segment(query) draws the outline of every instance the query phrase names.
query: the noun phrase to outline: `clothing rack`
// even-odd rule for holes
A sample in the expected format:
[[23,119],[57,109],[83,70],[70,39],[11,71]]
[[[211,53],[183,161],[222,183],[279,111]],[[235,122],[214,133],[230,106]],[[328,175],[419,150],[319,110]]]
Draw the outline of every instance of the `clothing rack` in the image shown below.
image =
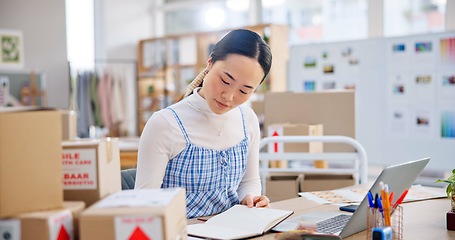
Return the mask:
[[[92,108],[87,108],[86,101],[90,101],[92,100],[86,100],[82,101],[85,107],[79,106],[80,102],[81,93],[79,88],[81,83],[78,82],[80,74],[85,74],[90,73],[95,75],[99,78],[101,78],[104,69],[109,68],[114,69],[121,66],[128,66],[120,71],[121,81],[123,86],[121,90],[122,94],[122,104],[117,106],[122,106],[124,114],[121,119],[125,120],[122,126],[126,126],[128,136],[137,136],[137,105],[135,96],[137,95],[137,61],[133,59],[108,59],[98,58],[91,61],[94,64],[87,64],[87,66],[83,67],[74,68],[74,64],[68,63],[71,71],[72,66],[74,69],[70,73],[70,103],[70,109],[75,110],[81,114],[79,116],[86,117],[87,111],[92,112],[88,115],[92,114],[95,109],[99,110],[99,106],[95,107],[92,102]],[[123,136],[125,131],[117,131],[113,130],[111,125],[109,128],[109,136]],[[87,89],[84,86],[82,89],[84,96],[88,95]],[[105,121],[103,126],[93,125],[89,124],[93,127],[103,127],[104,130],[106,126]],[[87,137],[85,125],[81,131],[85,134],[83,137]],[[93,137],[89,129],[88,131],[88,137]],[[93,118],[90,117],[88,122],[92,123]],[[111,76],[115,75],[115,70],[114,73],[110,73]],[[98,91],[95,98],[99,97]],[[114,128],[119,130],[118,125]],[[95,138],[99,135],[95,133]],[[120,128],[124,130],[126,128]]]

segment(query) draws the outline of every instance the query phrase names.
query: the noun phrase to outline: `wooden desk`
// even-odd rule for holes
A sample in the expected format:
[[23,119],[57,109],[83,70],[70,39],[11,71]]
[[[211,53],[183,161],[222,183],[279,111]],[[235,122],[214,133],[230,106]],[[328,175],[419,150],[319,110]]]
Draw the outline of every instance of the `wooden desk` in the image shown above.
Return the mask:
[[137,151],[120,151],[120,161],[121,169],[125,169],[134,168],[137,166]]
[[[446,214],[450,209],[450,200],[447,198],[441,198],[435,199],[403,203],[403,240],[418,240],[422,239],[435,240],[444,240],[455,239],[455,231],[449,231],[446,227]],[[306,213],[318,211],[339,211],[338,206],[326,204],[324,205],[319,204],[304,197],[299,197],[291,199],[274,202],[271,203],[271,207],[274,208],[294,211],[294,214],[289,217],[291,218]],[[365,240],[367,236],[366,230],[343,239],[354,240]],[[253,239],[268,240],[274,240],[277,233],[268,233],[264,235]],[[189,219],[188,224],[200,223],[201,221],[194,219]],[[445,191],[442,188],[435,188],[432,190],[436,190]]]
[[[446,228],[446,214],[450,207],[449,199],[443,198],[445,199],[438,199],[412,202],[403,204],[404,213],[403,214],[403,239],[432,239],[436,240],[455,239],[455,231],[448,231]],[[296,213],[290,217],[313,211],[338,211],[338,207],[333,205],[320,205],[303,197],[276,202],[271,204],[272,208],[292,210]],[[366,240],[366,230],[344,239],[355,240]],[[270,233],[254,239],[274,239],[276,234],[277,233]]]
[[135,168],[137,164],[137,154],[138,148],[139,138],[119,138],[120,161],[121,169]]

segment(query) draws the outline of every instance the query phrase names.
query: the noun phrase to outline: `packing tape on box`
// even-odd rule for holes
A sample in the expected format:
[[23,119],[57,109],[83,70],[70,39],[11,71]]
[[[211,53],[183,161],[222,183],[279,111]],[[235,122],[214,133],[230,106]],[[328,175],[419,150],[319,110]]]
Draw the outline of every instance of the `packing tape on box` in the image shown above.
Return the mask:
[[107,163],[111,162],[113,157],[112,154],[112,143],[111,138],[107,137],[109,138],[106,138],[106,150],[107,154],[106,152]]

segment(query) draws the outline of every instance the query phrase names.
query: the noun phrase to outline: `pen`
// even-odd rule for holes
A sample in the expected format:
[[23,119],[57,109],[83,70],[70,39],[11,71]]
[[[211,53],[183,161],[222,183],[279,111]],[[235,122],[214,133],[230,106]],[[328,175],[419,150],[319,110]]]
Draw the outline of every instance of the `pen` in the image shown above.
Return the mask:
[[369,205],[370,208],[374,208],[373,197],[372,193],[371,192],[370,190],[367,194]]
[[379,197],[377,192],[375,195],[374,206],[374,208],[379,208]]
[[382,217],[381,220],[382,218],[382,223],[379,225],[384,225],[384,218],[383,207],[381,199],[376,192],[376,200],[377,206]]
[[383,225],[382,222],[382,215],[381,218],[378,211],[380,210],[379,207],[379,198],[378,193],[375,194],[374,203],[374,208],[372,208],[373,214],[373,221],[374,227],[378,227]]
[[392,203],[393,201],[394,196],[394,192],[392,191],[390,194],[389,199],[389,203]]
[[395,203],[392,208],[395,209],[398,205],[402,203],[404,199],[408,192],[408,189],[405,189],[401,196],[399,197]]
[[390,210],[389,193],[389,186],[388,184],[384,184],[384,195],[383,202],[384,214],[385,222],[386,226],[391,226],[390,215]]

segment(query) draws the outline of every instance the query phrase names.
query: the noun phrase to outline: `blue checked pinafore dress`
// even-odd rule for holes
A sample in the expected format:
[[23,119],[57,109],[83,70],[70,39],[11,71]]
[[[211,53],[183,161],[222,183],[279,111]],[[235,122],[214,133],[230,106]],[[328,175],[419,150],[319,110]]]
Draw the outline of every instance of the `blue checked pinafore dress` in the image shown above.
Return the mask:
[[186,189],[187,218],[191,218],[216,214],[226,210],[234,205],[239,203],[239,198],[237,192],[238,187],[245,173],[248,150],[248,143],[243,112],[239,106],[241,114],[245,138],[239,143],[231,147],[224,150],[216,150],[206,148],[192,144],[184,127],[176,112],[172,108],[167,108],[172,111],[187,142],[186,146],[182,152],[168,162],[162,184],[160,188],[182,187]]

